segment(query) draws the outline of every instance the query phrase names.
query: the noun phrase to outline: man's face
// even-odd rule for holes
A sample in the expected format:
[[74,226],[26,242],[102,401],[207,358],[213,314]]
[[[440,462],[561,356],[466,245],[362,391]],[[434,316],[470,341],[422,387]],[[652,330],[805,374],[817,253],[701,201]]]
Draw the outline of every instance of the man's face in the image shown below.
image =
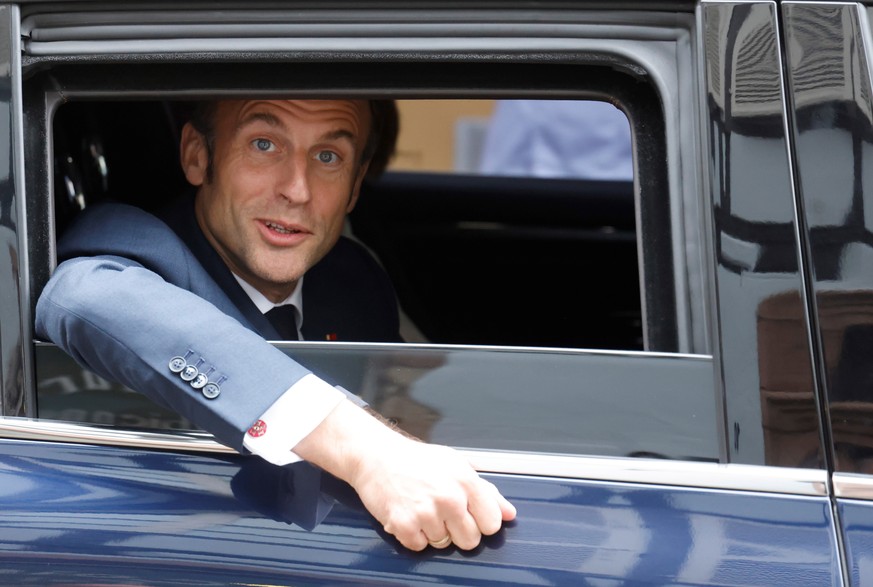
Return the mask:
[[212,182],[207,180],[207,152],[204,138],[190,124],[185,127],[182,138],[182,166],[190,183],[200,187],[194,204],[197,219],[207,238],[232,271],[274,301],[280,301],[290,295],[302,275],[328,253],[340,236],[346,214],[354,207],[367,168],[360,161],[370,128],[369,106],[365,101],[339,101],[252,100],[248,101],[225,101],[218,103],[213,122],[215,134]]

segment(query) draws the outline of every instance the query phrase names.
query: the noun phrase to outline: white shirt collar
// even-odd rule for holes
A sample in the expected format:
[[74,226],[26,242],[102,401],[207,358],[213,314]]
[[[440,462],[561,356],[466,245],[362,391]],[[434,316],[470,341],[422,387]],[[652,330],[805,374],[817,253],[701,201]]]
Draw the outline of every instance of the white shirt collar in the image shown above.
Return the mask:
[[235,274],[231,273],[244,291],[262,314],[276,307],[289,304],[294,306],[298,332],[302,341],[302,334],[301,330],[303,321],[303,301],[302,290],[303,276],[299,279],[293,292],[286,298],[278,303],[274,303],[267,298],[258,290]]

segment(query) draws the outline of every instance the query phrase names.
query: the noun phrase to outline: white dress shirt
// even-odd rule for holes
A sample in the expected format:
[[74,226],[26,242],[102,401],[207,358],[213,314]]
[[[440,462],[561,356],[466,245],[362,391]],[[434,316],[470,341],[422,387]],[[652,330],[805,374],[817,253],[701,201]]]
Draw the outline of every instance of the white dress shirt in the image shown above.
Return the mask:
[[[243,444],[246,449],[276,465],[284,465],[303,460],[291,450],[316,427],[347,397],[361,406],[362,400],[345,390],[333,386],[314,375],[310,374],[300,379],[278,398],[245,435]],[[302,277],[298,282],[293,293],[289,297],[276,305],[251,285],[234,275],[240,285],[263,314],[279,305],[292,304],[296,310],[298,337],[302,341],[303,312]]]
[[290,304],[295,307],[295,312],[297,331],[299,340],[303,340],[302,332],[303,314],[303,306],[302,285],[304,277],[300,278],[293,292],[286,298],[278,303],[274,303],[267,298],[258,290],[235,274],[233,274],[234,277],[244,291],[262,314],[264,314],[276,307]]

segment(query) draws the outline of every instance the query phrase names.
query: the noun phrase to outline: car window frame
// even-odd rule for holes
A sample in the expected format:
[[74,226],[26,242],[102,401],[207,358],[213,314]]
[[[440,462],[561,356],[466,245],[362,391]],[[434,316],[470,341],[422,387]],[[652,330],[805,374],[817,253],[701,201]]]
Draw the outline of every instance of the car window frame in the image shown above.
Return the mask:
[[[700,220],[697,186],[702,182],[693,165],[668,166],[662,161],[676,158],[697,159],[693,154],[700,134],[695,117],[685,121],[678,113],[690,98],[678,88],[695,83],[694,48],[690,40],[695,19],[648,12],[629,12],[619,28],[630,38],[618,41],[597,38],[597,12],[579,11],[577,19],[570,23],[572,52],[554,47],[538,25],[529,25],[527,32],[546,48],[534,60],[517,58],[512,39],[497,36],[489,41],[493,47],[484,50],[468,39],[458,41],[462,48],[453,47],[447,68],[463,67],[464,61],[497,64],[535,65],[538,71],[545,71],[549,63],[558,68],[607,65],[629,79],[645,78],[658,99],[649,103],[660,108],[667,104],[658,119],[664,126],[662,133],[648,132],[666,142],[660,147],[641,148],[642,159],[661,167],[654,175],[668,187],[669,205],[650,215],[653,226],[679,226],[659,244],[671,252],[658,261],[672,267],[678,258],[685,269],[689,239],[703,239],[704,225]],[[54,73],[75,69],[75,79],[52,75],[43,87],[31,82],[24,87],[27,140],[25,144],[27,159],[48,161],[51,151],[50,140],[37,149],[37,138],[47,136],[48,121],[54,106],[69,98],[130,97],[142,98],[168,94],[209,95],[238,91],[232,87],[204,92],[203,86],[215,88],[215,77],[196,77],[197,83],[171,87],[175,74],[156,73],[154,67],[184,70],[185,54],[163,53],[156,58],[160,65],[144,64],[140,54],[117,54],[108,62],[86,51],[79,54],[54,56],[24,54],[25,75],[36,76],[46,67]],[[663,311],[657,320],[675,322],[678,349],[709,348],[709,324],[707,260],[700,247],[691,266],[700,269],[694,294],[689,294],[687,271],[663,271],[665,266],[643,262],[643,273],[670,275],[669,297],[684,303],[695,297],[694,311],[685,306],[679,317]],[[455,97],[542,97],[542,91],[503,87],[496,79],[496,87],[481,88],[473,85],[450,92],[421,83],[405,87],[369,87],[359,79],[353,95],[364,97],[386,95],[401,97],[432,97],[435,91]],[[50,250],[52,261],[29,274],[35,292],[53,267],[53,246],[50,229],[40,225],[38,218],[52,216],[48,199],[31,198],[28,232],[31,257]],[[308,87],[293,86],[294,96],[315,96],[350,92],[348,82],[331,85],[324,75]],[[26,168],[28,194],[51,193],[48,174],[40,172],[38,165]],[[603,89],[571,87],[552,91],[550,97],[604,98]],[[342,50],[316,56],[317,69],[324,69],[326,64],[350,61]],[[376,65],[397,56],[374,49],[364,57],[351,60],[356,65],[369,60]],[[203,60],[219,64],[234,60],[234,51],[204,52]],[[121,76],[106,78],[105,71],[122,71],[135,64],[141,79]],[[524,10],[507,12],[507,20],[521,22],[530,15]],[[301,59],[294,53],[277,53],[274,59]],[[277,93],[277,86],[259,88],[265,95]],[[37,400],[33,396],[28,403],[32,412]],[[642,135],[634,137],[638,145],[646,140]],[[251,91],[252,83],[236,82]],[[616,24],[608,17],[602,26]],[[32,373],[26,373],[26,381],[34,381]],[[423,59],[425,63],[433,61],[434,54]],[[657,49],[642,52],[641,47]]]

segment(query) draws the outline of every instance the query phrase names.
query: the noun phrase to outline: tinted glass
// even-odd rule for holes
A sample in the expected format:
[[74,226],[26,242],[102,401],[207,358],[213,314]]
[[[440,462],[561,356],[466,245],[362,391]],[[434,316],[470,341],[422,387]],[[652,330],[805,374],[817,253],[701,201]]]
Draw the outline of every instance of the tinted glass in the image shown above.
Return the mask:
[[[281,343],[286,352],[332,384],[353,390],[384,416],[396,420],[402,428],[424,440],[453,446],[557,453],[652,457],[718,461],[718,447],[714,430],[715,410],[711,358],[673,355],[626,355],[586,352],[535,352],[458,348],[372,347],[364,345]],[[185,429],[189,423],[138,395],[77,367],[68,356],[52,345],[37,346],[40,417],[149,429]]]

